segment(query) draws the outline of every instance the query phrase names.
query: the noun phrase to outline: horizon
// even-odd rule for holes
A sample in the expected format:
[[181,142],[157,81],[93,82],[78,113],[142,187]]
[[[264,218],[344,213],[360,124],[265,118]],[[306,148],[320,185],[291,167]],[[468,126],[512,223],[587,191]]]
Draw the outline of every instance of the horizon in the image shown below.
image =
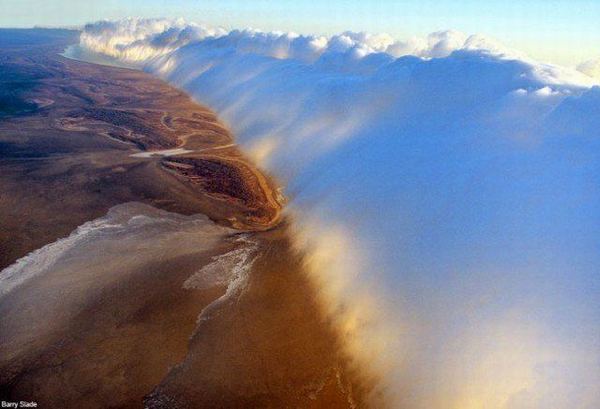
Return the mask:
[[168,3],[157,0],[144,1],[138,0],[123,4],[112,0],[100,5],[63,0],[44,2],[37,0],[18,1],[8,0],[4,11],[0,17],[0,28],[77,28],[97,20],[116,20],[134,16],[144,18],[184,18],[189,22],[232,29],[255,28],[264,31],[278,31],[331,36],[346,31],[377,33],[386,33],[397,39],[406,40],[412,37],[422,37],[435,31],[456,30],[469,35],[478,34],[498,40],[507,46],[524,52],[536,60],[567,66],[575,66],[584,62],[600,58],[600,27],[596,23],[600,13],[600,3],[586,0],[544,2],[537,0],[515,4],[493,0],[485,2],[466,1],[458,4],[449,0],[417,2],[412,0],[399,2],[386,1],[382,2],[352,0],[348,2],[335,0],[328,5],[315,5],[305,1],[255,2],[251,5],[235,0],[197,2],[188,0],[178,0]]

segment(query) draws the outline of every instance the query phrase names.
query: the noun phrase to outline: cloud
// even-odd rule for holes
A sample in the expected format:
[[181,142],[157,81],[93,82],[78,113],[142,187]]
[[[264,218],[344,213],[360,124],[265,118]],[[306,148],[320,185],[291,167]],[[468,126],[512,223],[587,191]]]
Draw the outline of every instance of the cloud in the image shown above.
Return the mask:
[[[599,407],[600,403],[600,333],[598,259],[600,192],[598,180],[600,157],[600,88],[596,80],[573,69],[538,62],[487,37],[444,31],[400,42],[389,36],[347,32],[328,37],[288,33],[198,28],[198,36],[180,35],[189,27],[181,22],[130,20],[87,26],[81,38],[81,47],[159,75],[215,109],[231,128],[242,145],[285,182],[297,228],[297,241],[306,251],[311,276],[321,287],[326,309],[335,317],[354,357],[385,374],[381,386],[394,406],[417,408],[530,408],[548,408],[543,397],[549,389],[561,395],[552,401],[556,409]],[[577,388],[572,388],[572,373],[583,373]]]
[[600,59],[595,59],[597,60],[591,60],[583,63],[578,66],[577,69],[581,72],[589,76],[600,80]]

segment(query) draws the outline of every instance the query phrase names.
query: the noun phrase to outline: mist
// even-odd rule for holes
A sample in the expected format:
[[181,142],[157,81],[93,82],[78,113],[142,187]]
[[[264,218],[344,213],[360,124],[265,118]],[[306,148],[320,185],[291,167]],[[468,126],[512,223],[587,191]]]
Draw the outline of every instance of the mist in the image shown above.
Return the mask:
[[201,27],[178,20],[127,20],[86,25],[76,55],[82,50],[98,59],[146,70],[174,84],[217,111],[249,155],[284,182],[298,247],[307,253],[307,269],[321,290],[322,307],[336,319],[351,356],[381,379],[379,391],[394,408],[591,409],[600,406],[600,138],[600,89],[591,64],[575,69],[540,63],[489,38],[450,31],[434,33],[426,38],[398,41],[389,36],[349,32],[329,37]]

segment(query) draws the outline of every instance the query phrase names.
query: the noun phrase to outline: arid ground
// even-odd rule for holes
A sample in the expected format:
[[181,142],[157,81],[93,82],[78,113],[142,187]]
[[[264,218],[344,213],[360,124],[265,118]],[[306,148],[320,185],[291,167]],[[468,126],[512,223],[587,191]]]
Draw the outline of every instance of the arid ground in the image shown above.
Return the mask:
[[[6,400],[37,401],[42,408],[331,408],[364,407],[368,388],[341,351],[341,342],[317,302],[317,291],[303,272],[303,257],[291,249],[287,221],[282,216],[284,201],[272,179],[254,166],[235,145],[234,137],[210,110],[195,103],[185,94],[142,72],[73,61],[59,55],[67,45],[78,41],[78,32],[62,30],[1,30],[0,39],[0,268],[17,273],[30,272],[32,276],[12,288],[0,289],[0,396]],[[78,227],[95,220],[120,224],[86,236]],[[15,261],[40,248],[24,265],[13,269]],[[142,217],[152,220],[146,227],[132,223]],[[216,271],[221,279],[209,280],[201,276]],[[39,268],[59,249],[61,256]]]

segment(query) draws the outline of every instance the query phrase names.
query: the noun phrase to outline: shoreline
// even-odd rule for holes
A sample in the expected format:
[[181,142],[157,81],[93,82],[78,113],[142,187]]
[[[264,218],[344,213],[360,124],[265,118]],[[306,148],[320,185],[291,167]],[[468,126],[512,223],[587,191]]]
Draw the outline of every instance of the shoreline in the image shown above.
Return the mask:
[[[188,181],[198,179],[198,172],[182,172],[182,167],[173,164],[167,157],[175,156],[187,161],[185,168],[194,170],[195,166],[207,160],[217,161],[227,165],[237,165],[248,169],[254,176],[266,203],[262,204],[267,210],[268,216],[251,217],[246,220],[236,220],[228,219],[231,227],[241,230],[268,230],[276,226],[282,219],[282,208],[286,198],[281,195],[281,188],[274,183],[272,176],[267,176],[241,152],[229,130],[218,121],[210,123],[209,129],[220,131],[225,135],[227,143],[221,145],[204,147],[193,149],[195,143],[193,139],[196,134],[192,131],[183,135],[177,135],[174,146],[167,149],[159,149],[155,147],[137,146],[142,152],[132,154],[131,157],[148,159],[160,157],[162,168],[174,175],[181,176]],[[141,72],[137,69],[113,62],[92,61],[80,58],[72,54],[74,49],[84,52],[75,43],[67,47],[59,56],[80,63],[98,65]],[[177,131],[172,126],[179,118],[173,118],[163,111],[159,123],[171,131]],[[194,104],[202,106],[183,90],[179,90]],[[208,155],[203,153],[212,152],[218,154]],[[165,122],[169,117],[169,125]],[[108,134],[107,134],[110,138],[117,139]]]
[[[74,238],[74,244],[43,271],[0,298],[0,356],[0,397],[26,399],[63,407],[132,407],[171,408],[174,401],[183,406],[221,407],[284,406],[346,408],[365,407],[368,390],[359,373],[351,367],[332,322],[323,315],[316,288],[305,272],[305,259],[292,247],[288,222],[282,215],[282,197],[273,180],[249,161],[235,145],[233,137],[212,112],[191,100],[188,95],[144,73],[41,55],[10,57],[26,69],[33,64],[43,78],[24,97],[53,95],[55,103],[26,114],[14,116],[0,127],[0,143],[10,143],[10,148],[0,160],[2,190],[16,192],[11,202],[0,202],[0,210],[10,212],[3,228],[12,234],[1,237],[0,245],[10,250],[1,262],[9,265],[26,254],[65,237],[85,223],[106,218],[120,208],[122,231],[112,239],[112,232],[101,239]],[[235,275],[223,282],[217,280],[205,288],[186,288],[185,282],[241,246],[234,239],[248,233],[258,243],[243,284],[227,290]],[[131,157],[133,144],[139,153],[185,148],[183,155],[143,158]],[[185,240],[191,227],[184,221],[204,213],[213,221]],[[137,212],[152,221],[147,228],[135,223]],[[221,232],[205,243],[202,238],[207,230]],[[34,342],[16,342],[23,336],[33,336]],[[31,237],[28,228],[46,233]],[[222,298],[230,290],[234,296]],[[230,266],[224,272],[238,271]],[[43,134],[43,138],[25,137]]]

